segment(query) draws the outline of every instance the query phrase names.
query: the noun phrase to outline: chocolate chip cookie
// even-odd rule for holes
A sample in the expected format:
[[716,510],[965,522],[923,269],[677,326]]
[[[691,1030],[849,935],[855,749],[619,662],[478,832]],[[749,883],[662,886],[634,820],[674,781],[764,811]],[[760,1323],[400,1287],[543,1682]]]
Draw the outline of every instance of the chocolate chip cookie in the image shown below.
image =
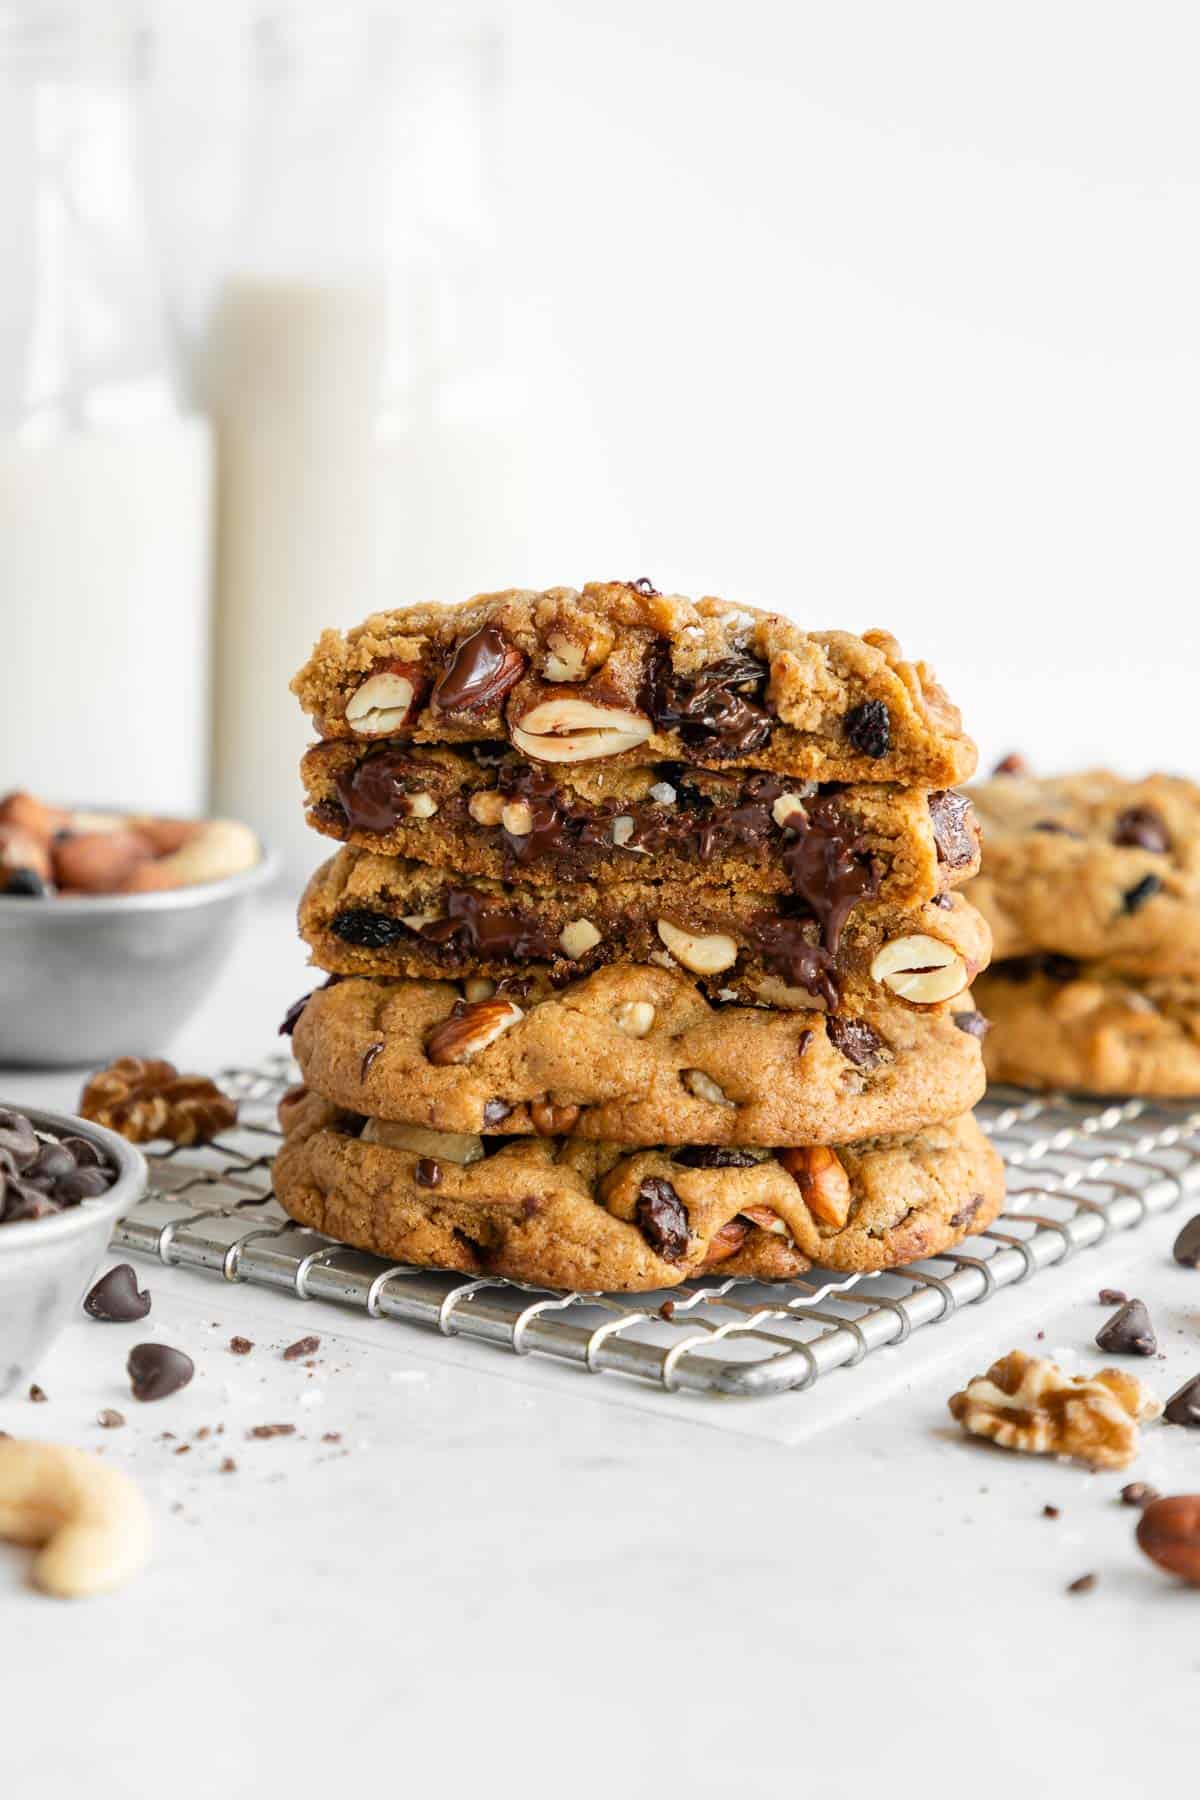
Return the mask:
[[327,630],[292,686],[321,737],[425,743],[508,742],[526,760],[557,770],[599,760],[637,765],[667,759],[713,768],[752,767],[806,780],[898,783],[930,789],[948,788],[972,774],[977,756],[957,713],[924,663],[909,664],[887,633],[806,632],[782,617],[707,598],[694,603],[639,582],[482,595],[462,606],[421,605],[377,614],[346,635]]
[[977,1001],[991,1022],[983,1047],[990,1078],[1036,1088],[1059,1088],[1104,1095],[1134,1094],[1161,1097],[1200,1095],[1200,978],[1167,976],[1135,980],[1111,973],[1106,964],[1085,965],[1049,954],[998,965],[975,985]]
[[555,990],[545,981],[469,999],[451,982],[345,979],[317,991],[288,1019],[305,1082],[347,1110],[450,1132],[562,1135],[632,1144],[806,1145],[908,1131],[964,1113],[982,1096],[985,1074],[967,994],[956,1003],[963,1011],[923,1013],[889,996],[863,1015],[712,1004],[686,975],[653,966],[615,965]]
[[636,1292],[668,1287],[710,1272],[769,1280],[795,1278],[815,1260],[836,1271],[863,1271],[890,1267],[948,1249],[992,1220],[1003,1204],[1003,1170],[997,1155],[969,1116],[901,1139],[873,1140],[841,1147],[762,1152],[684,1148],[635,1150],[565,1138],[497,1140],[490,1156],[457,1140],[443,1141],[341,1111],[314,1094],[299,1094],[280,1108],[286,1139],[275,1164],[275,1192],[289,1214],[303,1224],[395,1261],[508,1278],[550,1288]]
[[819,878],[827,888],[873,869],[878,896],[900,906],[916,905],[978,873],[979,835],[969,801],[952,790],[925,792],[884,785],[822,786],[757,771],[713,771],[670,762],[633,766],[590,763],[554,768],[538,766],[499,746],[370,745],[340,738],[311,746],[301,764],[312,828],[357,847],[451,868],[461,874],[533,884],[622,880],[675,880],[736,881],[750,890],[788,892]]
[[314,874],[300,902],[300,928],[318,966],[332,973],[436,978],[452,974],[502,979],[532,969],[564,982],[615,960],[684,969],[714,997],[806,1006],[815,999],[834,1010],[853,992],[880,998],[890,992],[922,1007],[944,1003],[963,991],[988,958],[991,938],[980,915],[958,894],[946,894],[910,911],[855,904],[874,879],[869,868],[831,887],[819,873],[802,901],[755,894],[732,884],[576,883],[553,888],[461,879],[428,865],[345,848]]
[[970,790],[984,834],[983,869],[967,890],[992,927],[997,961],[1047,952],[1105,965],[1109,973],[1150,977],[1200,974],[1200,788],[1188,781],[1159,774],[1133,782],[1102,770],[1047,779],[1003,774]]

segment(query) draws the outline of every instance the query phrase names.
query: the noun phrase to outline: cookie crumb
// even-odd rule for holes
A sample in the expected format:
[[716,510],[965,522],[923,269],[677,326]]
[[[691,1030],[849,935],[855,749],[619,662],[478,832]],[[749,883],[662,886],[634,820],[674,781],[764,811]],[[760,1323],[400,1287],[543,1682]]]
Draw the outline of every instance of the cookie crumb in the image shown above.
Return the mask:
[[293,1343],[283,1350],[282,1355],[283,1360],[294,1361],[310,1356],[320,1348],[321,1339],[313,1334],[302,1338]]
[[48,1399],[48,1394],[37,1384],[35,1383],[30,1386],[28,1394],[28,1399],[34,1403],[46,1403]]
[[1118,1289],[1105,1287],[1100,1290],[1098,1296],[1098,1303],[1106,1305],[1120,1305],[1126,1303],[1128,1297],[1126,1293]]
[[1136,1481],[1127,1484],[1120,1490],[1120,1499],[1122,1504],[1139,1508],[1144,1508],[1160,1497],[1158,1490],[1144,1482]]
[[97,1415],[97,1422],[102,1428],[111,1429],[124,1427],[126,1423],[125,1417],[120,1411],[110,1408],[104,1408]]
[[1042,1509],[1042,1516],[1051,1519],[1056,1519],[1060,1517],[1060,1508],[1052,1504],[1046,1503]]
[[296,1430],[295,1425],[290,1423],[272,1423],[259,1425],[249,1429],[246,1434],[247,1439],[269,1439],[280,1436],[293,1435]]
[[235,1335],[229,1339],[229,1350],[236,1355],[248,1355],[255,1347],[252,1341],[240,1335]]
[[1070,1594],[1080,1594],[1090,1592],[1097,1586],[1099,1576],[1094,1572],[1088,1572],[1078,1577],[1067,1586],[1066,1592]]
[[235,1459],[229,1456],[225,1456],[219,1466],[219,1472],[227,1474],[232,1473],[237,1471],[237,1465]]

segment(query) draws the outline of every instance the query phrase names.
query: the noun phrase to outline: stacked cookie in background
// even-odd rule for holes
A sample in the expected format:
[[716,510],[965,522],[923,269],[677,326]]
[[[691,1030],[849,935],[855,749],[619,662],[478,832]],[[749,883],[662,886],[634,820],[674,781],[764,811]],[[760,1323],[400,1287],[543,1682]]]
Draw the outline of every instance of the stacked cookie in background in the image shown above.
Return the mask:
[[459,608],[425,606],[374,616],[348,635],[326,632],[293,687],[320,735],[302,765],[311,824],[345,846],[314,875],[300,906],[300,929],[328,982],[290,1015],[305,1087],[285,1101],[275,1189],[294,1218],[389,1258],[559,1287],[637,1290],[668,1286],[705,1271],[784,1280],[817,1262],[842,1271],[886,1267],[947,1247],[992,1218],[1002,1202],[1003,1170],[969,1112],[985,1083],[969,982],[990,954],[987,926],[956,890],[979,866],[971,807],[951,786],[974,769],[974,749],[933,677],[884,634],[807,633],[783,619],[709,600],[694,604],[641,583],[483,596]]
[[1200,1095],[1200,789],[1186,780],[1156,774],[1136,782],[1100,770],[1044,780],[1032,778],[1015,756],[972,792],[984,831],[983,870],[968,891],[994,932],[996,963],[977,989],[979,1004],[992,1023],[984,1051],[992,1078],[1037,1087],[1060,1087],[1103,1094]]

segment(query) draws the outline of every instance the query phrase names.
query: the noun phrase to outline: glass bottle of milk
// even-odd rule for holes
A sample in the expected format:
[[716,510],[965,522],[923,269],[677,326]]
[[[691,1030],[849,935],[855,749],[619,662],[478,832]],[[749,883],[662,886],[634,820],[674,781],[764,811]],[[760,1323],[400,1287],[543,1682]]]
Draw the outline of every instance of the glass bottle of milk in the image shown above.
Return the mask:
[[306,829],[296,765],[311,732],[287,686],[323,627],[354,625],[373,610],[429,598],[451,599],[520,580],[519,505],[513,498],[513,463],[489,371],[498,364],[488,337],[498,310],[487,291],[489,122],[495,82],[493,40],[479,16],[374,0],[359,7],[291,0],[258,8],[253,28],[237,223],[228,260],[205,308],[188,295],[175,310],[183,331],[199,316],[189,360],[218,432],[218,499],[213,760],[215,807],[249,818],[299,878],[333,848]]
[[207,424],[179,407],[168,351],[164,317],[140,201],[135,96],[139,41],[117,5],[78,0],[0,0],[0,214],[6,228],[0,298],[0,604],[5,650],[0,660],[0,789],[21,785],[57,801],[173,812],[195,811],[206,800],[211,449]]

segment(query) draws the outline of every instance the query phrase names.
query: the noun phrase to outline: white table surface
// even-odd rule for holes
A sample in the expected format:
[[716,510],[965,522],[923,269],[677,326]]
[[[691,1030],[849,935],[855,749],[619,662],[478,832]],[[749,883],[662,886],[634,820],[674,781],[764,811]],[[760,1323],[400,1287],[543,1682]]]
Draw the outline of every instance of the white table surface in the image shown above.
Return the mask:
[[[113,1597],[64,1605],[27,1589],[24,1552],[0,1545],[0,1795],[167,1799],[384,1790],[553,1794],[761,1793],[764,1776],[816,1797],[859,1792],[875,1776],[893,1793],[1062,1793],[1064,1781],[1127,1796],[1189,1779],[1200,1678],[1200,1593],[1177,1586],[1140,1557],[1118,1488],[1134,1475],[1174,1492],[1200,1489],[1200,1433],[1150,1426],[1134,1470],[1108,1476],[967,1443],[945,1413],[948,1393],[1015,1344],[1097,1368],[1098,1286],[1117,1285],[1149,1301],[1167,1359],[1136,1366],[1164,1397],[1200,1364],[1200,1276],[1170,1262],[1174,1214],[802,1394],[754,1404],[677,1399],[258,1289],[138,1262],[154,1308],[143,1325],[101,1325],[79,1316],[37,1371],[49,1403],[0,1402],[0,1429],[98,1448],[143,1481],[156,1514],[156,1550],[149,1571]],[[311,985],[286,907],[266,901],[210,1001],[174,1045],[135,1046],[199,1069],[270,1051],[284,1005]],[[122,1368],[129,1344],[149,1336],[187,1349],[198,1371],[187,1391],[152,1406],[132,1402]],[[4,1075],[5,1098],[67,1106],[78,1096],[78,1075]],[[322,1338],[316,1369],[281,1360],[280,1348],[309,1331]],[[296,1436],[246,1442],[252,1424],[295,1422]],[[101,1431],[94,1415],[108,1405],[126,1413],[124,1431]],[[1068,1596],[1066,1584],[1088,1570],[1100,1578],[1091,1594]],[[235,1330],[256,1344],[244,1359],[226,1349]],[[224,1432],[174,1452],[205,1424]]]

